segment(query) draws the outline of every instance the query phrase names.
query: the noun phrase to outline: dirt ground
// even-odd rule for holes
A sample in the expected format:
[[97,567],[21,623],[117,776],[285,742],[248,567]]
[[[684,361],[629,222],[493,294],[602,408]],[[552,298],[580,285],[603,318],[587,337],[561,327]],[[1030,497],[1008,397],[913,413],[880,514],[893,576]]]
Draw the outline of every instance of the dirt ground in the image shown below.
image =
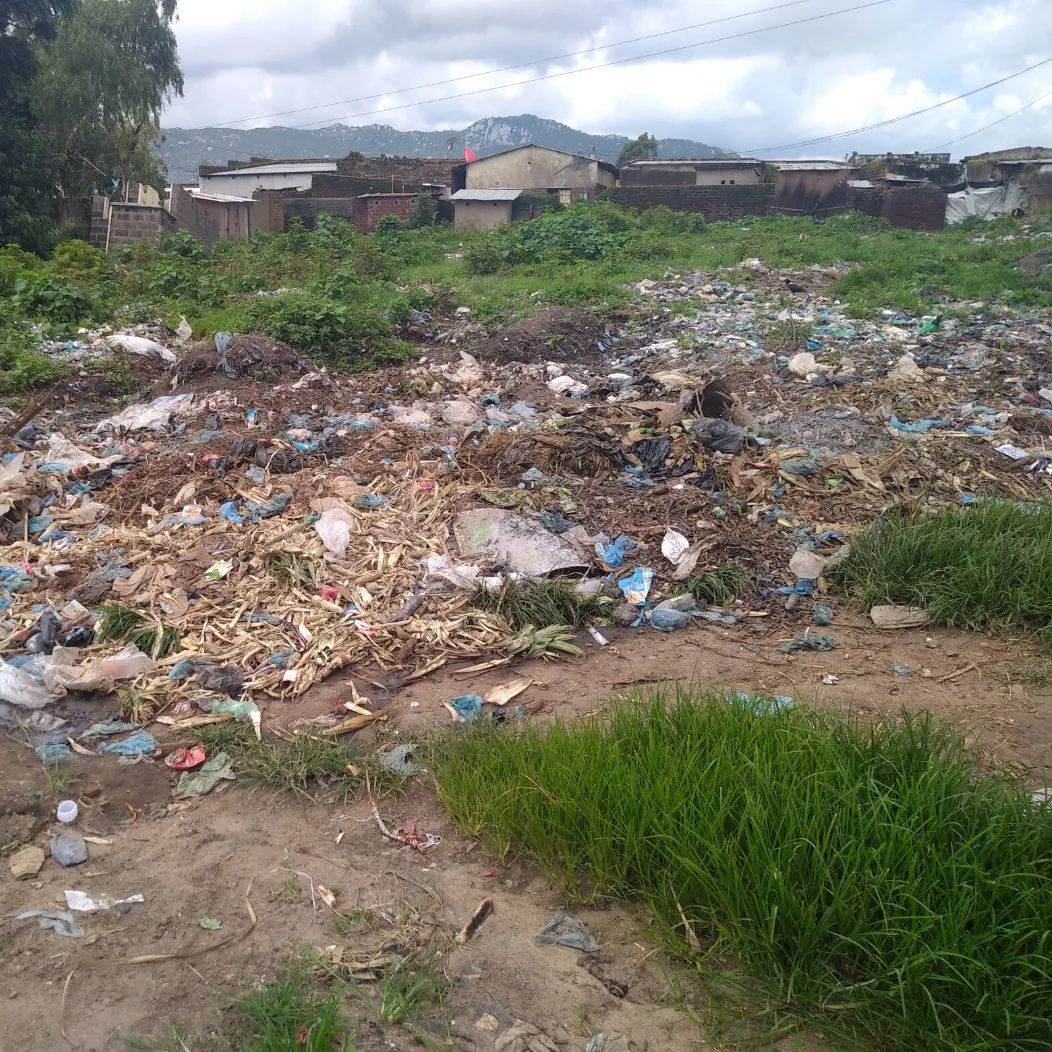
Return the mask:
[[[91,844],[88,864],[64,871],[49,858],[36,881],[15,883],[5,865],[0,890],[0,985],[5,992],[3,1049],[124,1049],[128,1035],[159,1040],[173,1024],[190,1044],[218,1031],[234,996],[308,947],[342,946],[347,961],[429,945],[451,985],[448,1000],[422,1017],[422,1026],[443,1047],[491,1049],[497,1035],[520,1019],[535,1025],[561,1048],[582,1050],[593,1033],[622,1033],[640,1051],[721,1048],[706,1025],[709,997],[703,982],[659,949],[644,913],[629,904],[567,905],[557,888],[530,863],[496,857],[452,828],[426,775],[416,777],[407,793],[379,801],[389,827],[413,822],[419,832],[440,835],[442,843],[423,854],[382,838],[366,801],[322,803],[234,786],[193,803],[169,803],[169,775],[159,763],[121,767],[114,757],[77,759],[71,795],[81,796],[81,829],[109,842]],[[1033,683],[1043,655],[1020,641],[941,630],[878,633],[843,608],[838,616],[839,649],[826,654],[781,655],[777,626],[701,627],[668,636],[611,627],[606,648],[583,636],[586,659],[459,676],[454,668],[375,699],[389,715],[385,727],[361,733],[356,744],[365,751],[381,736],[409,739],[426,728],[449,722],[442,701],[467,691],[479,692],[519,674],[535,682],[516,702],[536,718],[575,717],[599,709],[610,692],[651,684],[687,683],[779,693],[865,717],[907,709],[944,715],[993,758],[1040,786],[1051,768],[1052,691]],[[50,809],[42,768],[25,749],[8,739],[0,744],[5,839],[43,839]],[[70,887],[97,896],[145,896],[123,917],[113,910],[78,916],[88,935],[75,941],[11,918],[20,910],[61,907]],[[356,1022],[360,1050],[421,1047],[412,1031],[378,1022],[376,983],[354,985],[345,1006]],[[565,948],[535,945],[531,937],[563,907],[589,925],[602,944],[597,963]],[[350,688],[339,674],[287,709],[288,720],[325,711]],[[493,898],[496,910],[470,942],[458,947],[451,940],[483,898]],[[178,958],[130,964],[120,959],[168,953]],[[320,885],[336,893],[335,911],[314,891]],[[221,921],[218,932],[201,929],[202,916]],[[804,1035],[792,1047],[823,1047]]]

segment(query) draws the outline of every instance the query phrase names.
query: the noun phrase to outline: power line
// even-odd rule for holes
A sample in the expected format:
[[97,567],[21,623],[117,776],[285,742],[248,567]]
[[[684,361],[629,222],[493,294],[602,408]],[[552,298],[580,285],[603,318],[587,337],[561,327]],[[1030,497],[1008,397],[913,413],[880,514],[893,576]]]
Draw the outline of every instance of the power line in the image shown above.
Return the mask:
[[986,125],[966,134],[941,144],[939,148],[948,147],[994,127],[1008,120],[1035,105],[1052,95],[1052,91],[1048,91],[1039,97],[1013,111]]
[[[817,22],[828,18],[881,6],[893,2],[893,0],[869,0],[869,2],[838,10],[774,25],[727,35],[707,40],[627,57],[576,69],[566,70],[489,87],[485,87],[440,97],[349,114],[330,122],[339,123],[346,120],[443,102],[524,85],[542,82],[684,51],[717,43],[744,38],[780,29]],[[324,120],[289,126],[298,129],[310,128],[330,123]]]
[[233,120],[215,126],[223,128],[239,124],[341,105],[347,105],[389,95],[395,95],[463,81],[542,64],[578,57],[596,52],[680,33],[813,2],[813,0],[790,0],[788,2],[707,21],[644,35],[620,41],[606,43],[595,47],[567,53],[539,58],[506,66],[403,88],[389,90],[373,94]]
[[881,128],[943,107],[969,97],[1023,75],[1052,61],[1052,59],[1045,59],[1013,74],[998,79],[944,101],[895,117],[876,123],[793,143],[761,148],[750,148],[742,152],[746,155],[767,153],[793,149]]

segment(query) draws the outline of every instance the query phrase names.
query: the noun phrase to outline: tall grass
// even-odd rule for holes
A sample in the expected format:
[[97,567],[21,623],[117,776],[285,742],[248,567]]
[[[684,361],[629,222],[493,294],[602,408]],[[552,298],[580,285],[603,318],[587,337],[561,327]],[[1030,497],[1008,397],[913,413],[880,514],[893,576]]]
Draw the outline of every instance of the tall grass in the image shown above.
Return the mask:
[[976,629],[992,626],[1036,631],[1052,646],[1052,503],[1022,504],[990,500],[968,507],[880,520],[852,544],[851,556],[838,572],[839,580],[860,603],[868,605],[893,602],[926,607],[938,623]]
[[614,896],[639,900],[648,905],[668,938],[701,964],[707,952],[731,955],[776,1007],[798,1013],[830,1032],[860,1036],[881,1048],[1032,1049],[1048,1047],[1052,1014],[1052,879],[1052,812],[1000,778],[979,776],[971,758],[929,718],[905,718],[865,729],[804,709],[758,715],[742,700],[682,691],[670,704],[660,695],[619,701],[602,720],[506,733],[488,728],[438,739],[431,760],[442,800],[458,824],[500,854],[514,845],[560,877],[571,897]]

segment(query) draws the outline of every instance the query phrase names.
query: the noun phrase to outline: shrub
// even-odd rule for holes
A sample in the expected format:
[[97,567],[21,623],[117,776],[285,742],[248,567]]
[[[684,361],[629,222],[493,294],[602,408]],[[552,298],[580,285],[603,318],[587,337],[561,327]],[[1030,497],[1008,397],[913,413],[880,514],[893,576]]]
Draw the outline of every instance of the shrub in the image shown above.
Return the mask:
[[288,292],[274,297],[260,297],[249,309],[249,320],[253,326],[303,352],[319,356],[336,364],[351,364],[362,351],[374,349],[390,336],[390,323],[373,304],[345,303],[315,293],[303,292]]
[[574,899],[622,896],[648,905],[673,949],[728,976],[728,958],[737,962],[751,993],[766,992],[772,1016],[788,1010],[839,1037],[854,1036],[879,1049],[1034,1049],[1047,1047],[1052,1006],[1049,934],[1052,905],[1052,812],[1003,777],[986,775],[960,743],[929,718],[888,720],[867,728],[802,708],[780,711],[761,699],[681,691],[670,704],[661,694],[618,702],[605,716],[543,729],[529,724],[511,733],[493,725],[437,739],[429,761],[442,801],[462,828],[502,855],[513,843],[540,862]]
[[36,351],[37,338],[29,327],[12,323],[0,325],[0,393],[11,394],[52,382],[66,374],[66,366]]
[[436,225],[438,218],[438,207],[432,195],[423,191],[415,197],[408,224],[411,229],[425,228]]
[[92,303],[79,287],[64,279],[30,273],[16,279],[12,300],[17,310],[28,317],[59,324],[70,324],[90,319],[94,309]]

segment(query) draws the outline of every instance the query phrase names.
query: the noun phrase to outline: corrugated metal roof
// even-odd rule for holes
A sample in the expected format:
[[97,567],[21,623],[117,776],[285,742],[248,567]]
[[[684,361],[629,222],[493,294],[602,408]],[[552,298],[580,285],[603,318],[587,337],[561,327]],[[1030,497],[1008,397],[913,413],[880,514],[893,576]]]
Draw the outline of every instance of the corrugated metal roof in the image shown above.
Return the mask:
[[841,162],[831,161],[803,161],[799,162],[776,162],[779,170],[784,171],[852,171],[857,170],[857,166],[846,165]]
[[334,173],[338,170],[336,162],[304,162],[302,163],[287,163],[263,165],[233,169],[214,173],[206,178],[228,176],[257,175],[281,175],[327,173]]
[[196,188],[187,188],[187,193],[192,197],[199,200],[203,200],[221,203],[229,203],[233,202],[253,204],[253,198],[248,198],[230,195],[204,192]]
[[747,158],[703,159],[677,158],[675,159],[658,159],[633,161],[626,167],[661,166],[688,166],[698,168],[741,168],[752,167],[762,164],[761,160]]
[[488,188],[468,189],[459,190],[451,195],[451,200],[455,202],[462,201],[515,201],[524,191],[520,189]]

